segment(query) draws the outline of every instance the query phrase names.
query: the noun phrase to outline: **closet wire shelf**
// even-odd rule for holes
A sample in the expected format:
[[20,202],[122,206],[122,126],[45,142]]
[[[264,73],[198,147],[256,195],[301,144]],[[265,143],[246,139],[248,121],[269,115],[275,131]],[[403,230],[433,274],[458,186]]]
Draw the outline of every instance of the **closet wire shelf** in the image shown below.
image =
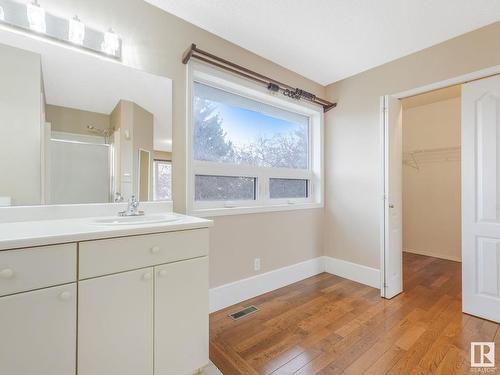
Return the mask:
[[415,150],[404,152],[403,157],[403,164],[417,170],[420,170],[422,164],[427,163],[452,162],[460,162],[461,158],[461,149],[460,145],[455,147],[435,148]]

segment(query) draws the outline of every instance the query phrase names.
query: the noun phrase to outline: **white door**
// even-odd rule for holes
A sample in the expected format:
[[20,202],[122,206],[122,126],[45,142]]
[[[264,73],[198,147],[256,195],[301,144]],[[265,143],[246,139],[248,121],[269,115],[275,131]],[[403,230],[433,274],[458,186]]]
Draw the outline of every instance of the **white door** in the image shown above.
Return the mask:
[[383,285],[382,296],[386,298],[391,298],[401,293],[403,289],[402,274],[402,109],[400,100],[391,96],[385,96],[383,100],[384,138],[384,231],[384,254],[381,267],[383,279]]
[[462,265],[463,311],[467,313],[494,321],[500,322],[500,77],[496,76],[465,84],[462,88]]
[[66,375],[75,374],[76,364],[76,284],[70,284],[63,286],[44,289],[0,298],[0,373],[8,375]]
[[208,318],[209,314],[208,299],[208,257],[203,257],[169,264],[155,268],[156,275],[155,300],[155,374],[168,375],[187,375],[204,366],[208,363],[208,345],[209,341],[208,332]]
[[78,375],[152,375],[153,360],[153,268],[147,268],[83,281],[79,283],[78,353]]

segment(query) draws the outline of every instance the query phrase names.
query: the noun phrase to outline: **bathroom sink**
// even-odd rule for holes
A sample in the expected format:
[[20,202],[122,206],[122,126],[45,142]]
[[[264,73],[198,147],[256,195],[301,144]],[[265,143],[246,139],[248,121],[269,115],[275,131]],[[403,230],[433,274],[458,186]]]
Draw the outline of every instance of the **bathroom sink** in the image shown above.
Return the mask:
[[150,215],[136,216],[114,217],[110,218],[94,219],[91,223],[98,225],[114,226],[123,225],[137,225],[144,224],[165,223],[180,220],[180,217],[174,214],[152,214]]

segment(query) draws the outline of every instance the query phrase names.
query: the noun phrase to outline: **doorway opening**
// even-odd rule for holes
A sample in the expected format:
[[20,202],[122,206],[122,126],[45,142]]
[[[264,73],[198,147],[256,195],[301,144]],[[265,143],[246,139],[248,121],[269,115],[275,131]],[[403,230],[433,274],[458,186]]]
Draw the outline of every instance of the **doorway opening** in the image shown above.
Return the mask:
[[[491,74],[492,70],[472,73],[455,79],[391,96],[384,96],[381,114],[382,132],[382,180],[383,202],[381,209],[381,296],[387,298],[392,298],[403,291],[403,250],[412,257],[425,256],[453,263],[461,260],[461,269],[457,269],[462,285],[462,312],[500,323],[500,203],[500,104],[500,67],[496,67],[495,73]],[[448,100],[448,109],[438,109],[438,104],[431,97],[444,95],[441,105]],[[406,264],[408,273],[417,266]],[[410,125],[414,114],[416,125]],[[438,88],[450,88],[440,92]],[[452,118],[454,112],[455,121],[448,122]],[[453,94],[460,92],[461,98]],[[431,120],[430,113],[436,117]],[[427,276],[434,274],[429,271]]]
[[[404,281],[412,279],[412,270],[418,270],[420,262],[424,265],[433,261],[427,257],[456,262],[461,262],[461,83],[400,98],[393,96],[384,96],[384,211],[383,253],[381,258],[382,268],[382,282],[381,293],[383,297],[391,298],[402,292],[405,288]],[[446,275],[440,275],[440,271],[431,275],[444,279]],[[456,274],[460,271],[455,263],[452,267]]]
[[460,296],[461,292],[460,280],[461,266],[461,171],[461,84],[401,99],[402,159],[402,235],[403,291],[414,287],[413,280],[425,280],[426,286],[440,288],[454,289],[455,293]]

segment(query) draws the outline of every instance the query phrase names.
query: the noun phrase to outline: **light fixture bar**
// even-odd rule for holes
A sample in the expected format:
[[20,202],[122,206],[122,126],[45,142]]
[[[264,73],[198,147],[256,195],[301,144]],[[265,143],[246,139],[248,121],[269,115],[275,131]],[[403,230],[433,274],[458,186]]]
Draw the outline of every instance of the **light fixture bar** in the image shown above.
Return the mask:
[[66,19],[52,14],[46,11],[43,7],[43,0],[36,0],[27,4],[12,0],[0,0],[0,24],[51,39],[60,42],[88,50],[114,59],[121,60],[122,56],[122,41],[118,34],[112,31],[101,31],[91,28],[86,25],[76,16],[71,19]]
[[36,0],[31,3],[29,3],[25,6],[27,7],[26,12],[28,20],[29,25],[29,29],[38,33],[46,33],[46,17],[45,10],[40,6]]
[[73,19],[69,20],[69,32],[68,36],[70,42],[79,45],[83,45],[85,37],[85,26],[76,15]]

